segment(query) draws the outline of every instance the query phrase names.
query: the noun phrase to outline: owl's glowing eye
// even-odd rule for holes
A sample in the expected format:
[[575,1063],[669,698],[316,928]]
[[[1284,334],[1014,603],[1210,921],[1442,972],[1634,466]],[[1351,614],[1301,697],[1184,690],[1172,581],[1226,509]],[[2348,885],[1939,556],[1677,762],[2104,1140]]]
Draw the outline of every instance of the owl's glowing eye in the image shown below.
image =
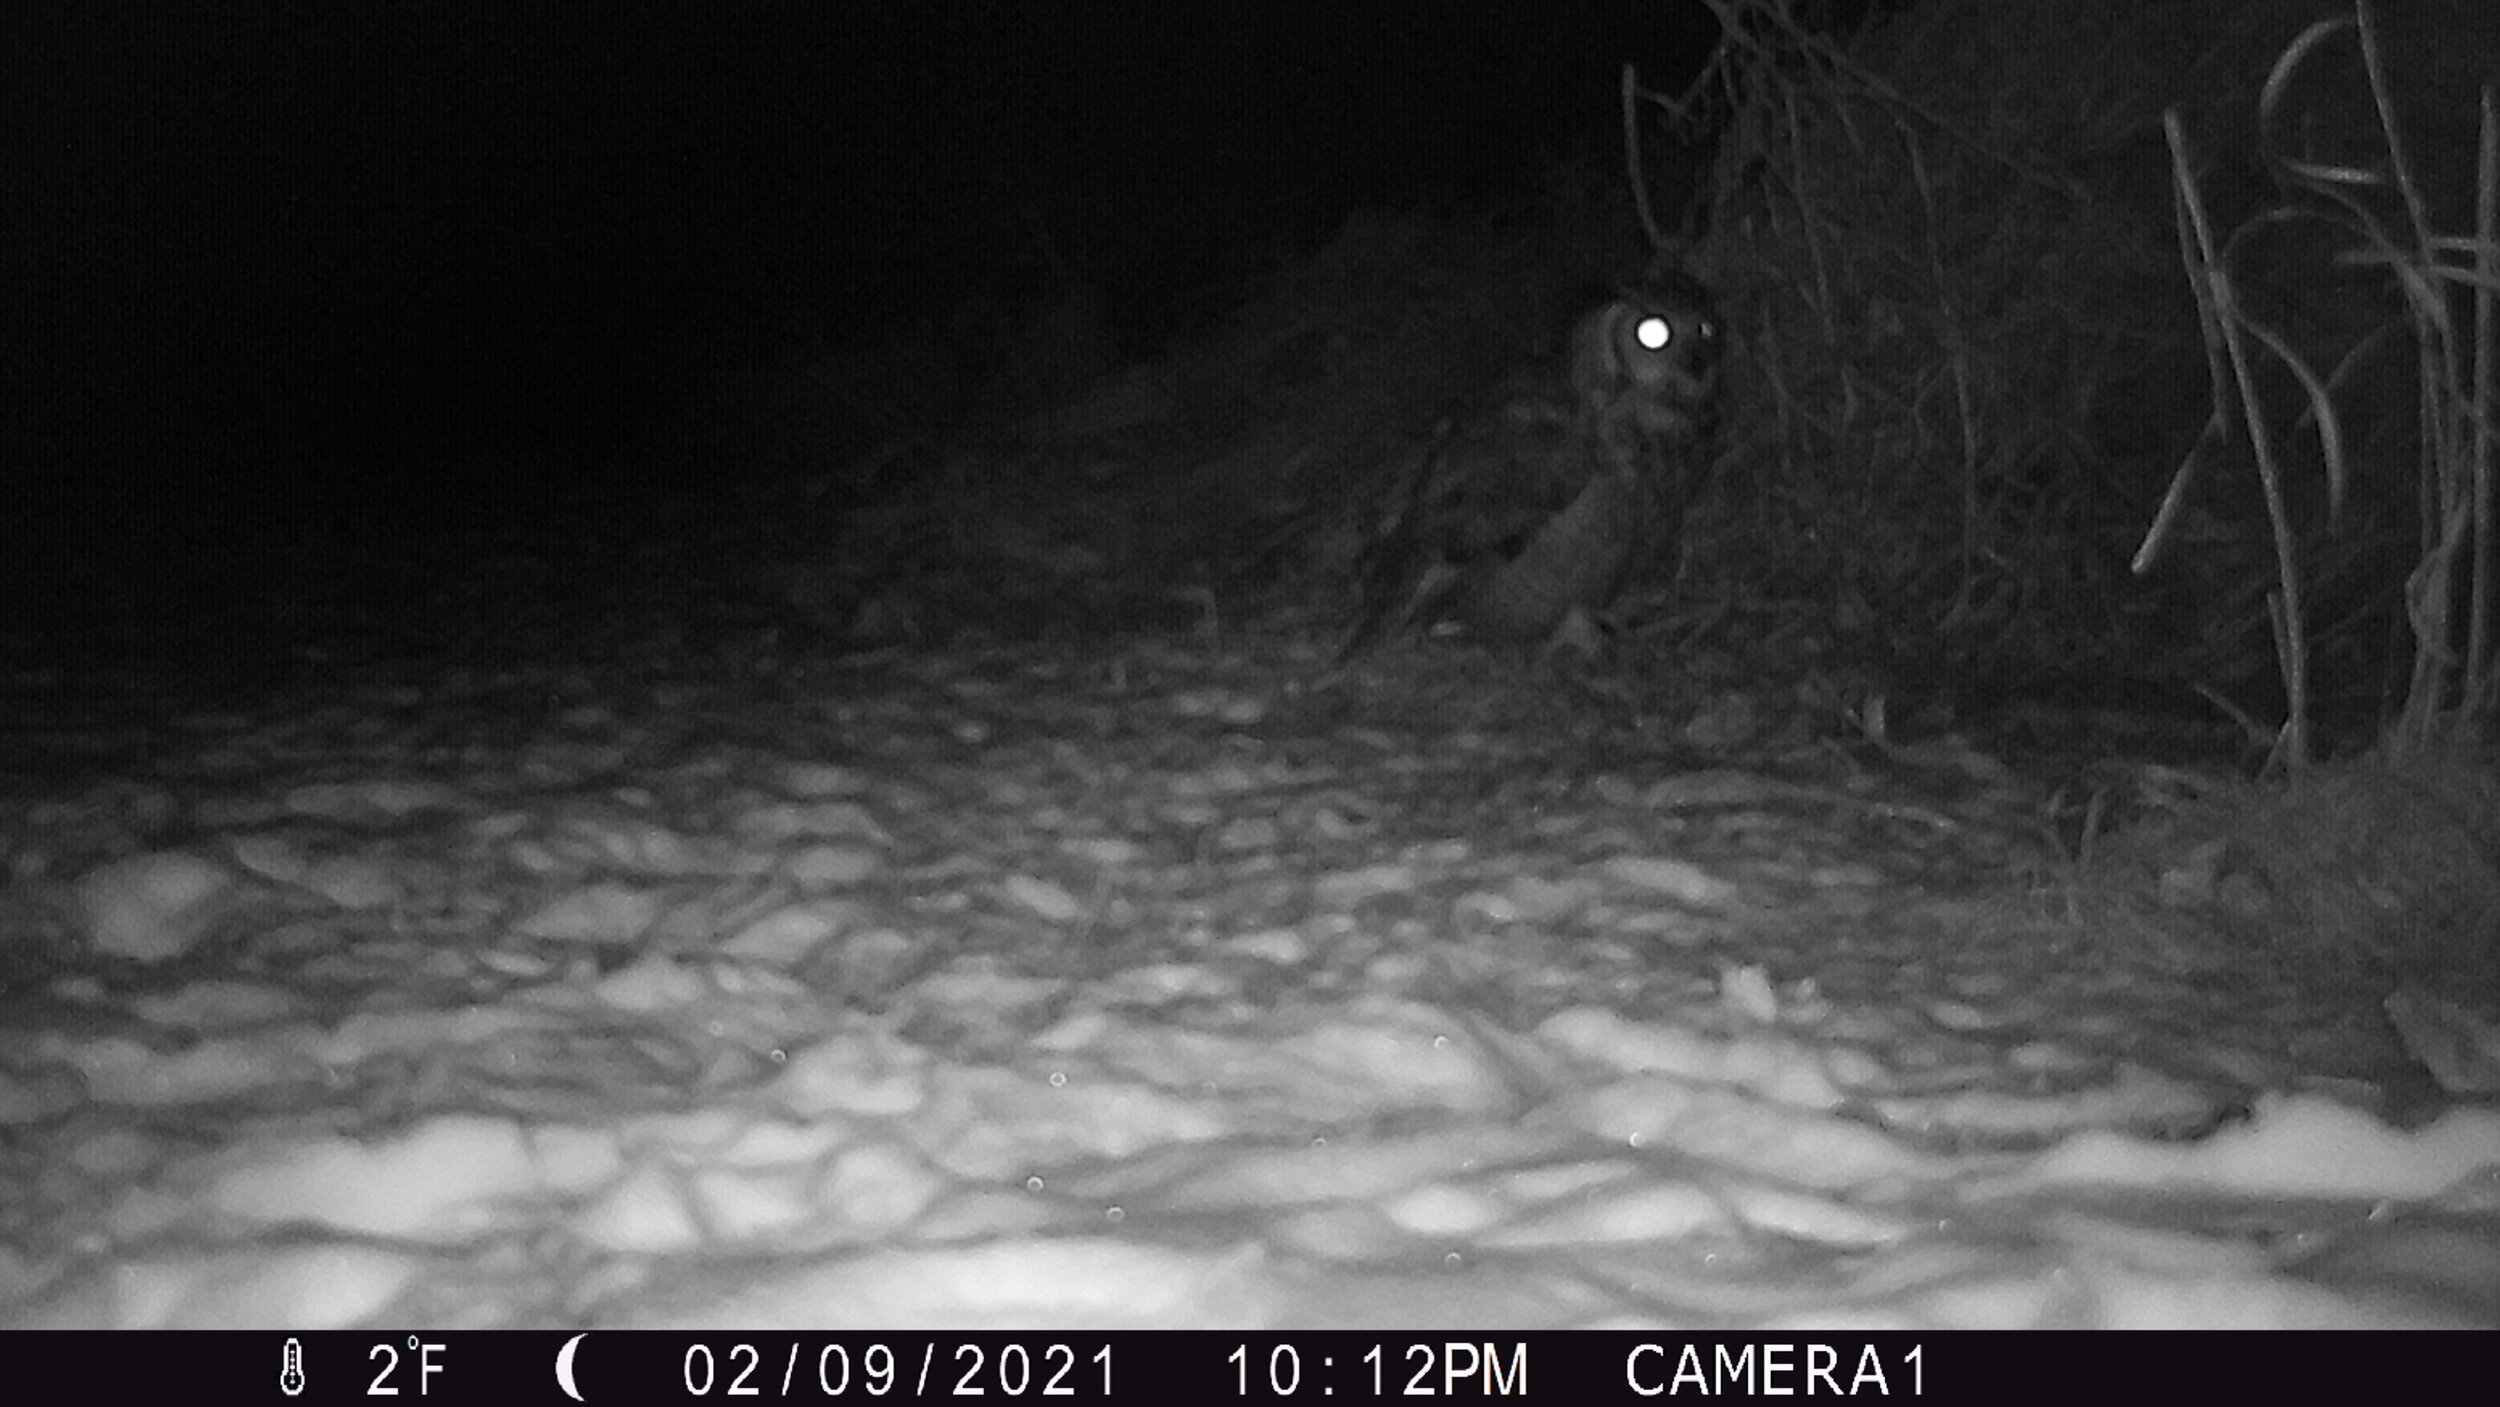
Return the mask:
[[1653,314],[1641,318],[1635,325],[1635,337],[1643,348],[1654,351],[1664,348],[1672,339],[1673,334],[1672,327],[1664,317]]

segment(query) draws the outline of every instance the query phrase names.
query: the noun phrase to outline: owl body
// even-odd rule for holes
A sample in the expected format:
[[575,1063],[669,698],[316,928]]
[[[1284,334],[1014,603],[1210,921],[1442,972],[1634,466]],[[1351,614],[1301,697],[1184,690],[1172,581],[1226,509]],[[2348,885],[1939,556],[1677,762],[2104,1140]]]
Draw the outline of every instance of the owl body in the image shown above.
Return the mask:
[[1705,289],[1670,271],[1618,292],[1578,319],[1562,357],[1474,413],[1449,421],[1397,494],[1383,529],[1366,553],[1361,613],[1347,653],[1394,634],[1463,632],[1489,641],[1544,644],[1566,631],[1588,638],[1593,615],[1611,603],[1646,557],[1675,547],[1687,499],[1700,486],[1712,434],[1718,379],[1718,331]]

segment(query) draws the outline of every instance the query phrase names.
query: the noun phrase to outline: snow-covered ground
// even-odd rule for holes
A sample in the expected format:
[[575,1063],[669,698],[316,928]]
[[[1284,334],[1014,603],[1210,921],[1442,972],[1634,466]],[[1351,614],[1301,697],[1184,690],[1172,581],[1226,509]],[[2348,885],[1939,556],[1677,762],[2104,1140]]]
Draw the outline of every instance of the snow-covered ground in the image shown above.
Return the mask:
[[307,661],[250,692],[176,697],[145,673],[18,676],[0,764],[0,1325],[161,1326],[1255,1327],[2500,1325],[2500,1108],[2407,1101],[2287,1058],[2307,1011],[2258,980],[2039,921],[1983,897],[2036,857],[2035,796],[1966,751],[1806,776],[1768,756],[1699,767],[1688,752],[1580,733],[1583,704],[1420,720],[1371,711],[1308,650],[1174,641],[746,667],[740,660],[419,671]]

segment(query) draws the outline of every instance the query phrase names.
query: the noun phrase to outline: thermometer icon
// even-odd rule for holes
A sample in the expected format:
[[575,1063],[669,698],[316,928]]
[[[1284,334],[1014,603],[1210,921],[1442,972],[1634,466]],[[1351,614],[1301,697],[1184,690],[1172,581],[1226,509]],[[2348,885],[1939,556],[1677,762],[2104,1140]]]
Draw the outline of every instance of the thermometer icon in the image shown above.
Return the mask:
[[299,1338],[291,1336],[284,1341],[282,1367],[278,1380],[282,1392],[289,1397],[299,1396],[305,1387],[305,1376],[301,1364],[301,1347]]

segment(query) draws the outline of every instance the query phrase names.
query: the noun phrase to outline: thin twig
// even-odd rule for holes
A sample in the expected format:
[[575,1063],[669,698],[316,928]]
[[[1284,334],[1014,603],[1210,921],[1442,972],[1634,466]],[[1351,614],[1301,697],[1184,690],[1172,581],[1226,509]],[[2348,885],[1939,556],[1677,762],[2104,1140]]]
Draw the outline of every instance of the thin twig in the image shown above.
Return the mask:
[[1619,102],[1627,175],[1640,225],[1646,239],[1648,249],[1654,254],[1664,246],[1655,220],[1648,193],[1639,129],[1637,99],[1639,93],[1635,66],[1628,61],[1622,66]]
[[2278,589],[2269,599],[2279,665],[2286,690],[2287,711],[2277,755],[2296,772],[2308,763],[2307,651],[2295,539],[2271,433],[2264,420],[2256,384],[2254,363],[2240,335],[2246,325],[2227,271],[2216,263],[2218,240],[2188,164],[2186,138],[2175,107],[2164,114],[2164,128],[2171,148],[2174,185],[2194,241],[2182,254],[2188,259],[2191,280],[2205,285],[2200,307],[2208,300],[2218,324],[2264,494],[2276,550]]
[[2468,717],[2491,723],[2500,712],[2500,664],[2494,660],[2494,597],[2500,595],[2500,523],[2495,522],[2495,459],[2500,457],[2500,427],[2494,427],[2495,385],[2500,382],[2500,299],[2493,290],[2500,284],[2500,98],[2490,84],[2481,88],[2477,210],[2477,282],[2475,286],[2475,381],[2472,400],[2474,453],[2472,467],[2477,545],[2465,709]]

